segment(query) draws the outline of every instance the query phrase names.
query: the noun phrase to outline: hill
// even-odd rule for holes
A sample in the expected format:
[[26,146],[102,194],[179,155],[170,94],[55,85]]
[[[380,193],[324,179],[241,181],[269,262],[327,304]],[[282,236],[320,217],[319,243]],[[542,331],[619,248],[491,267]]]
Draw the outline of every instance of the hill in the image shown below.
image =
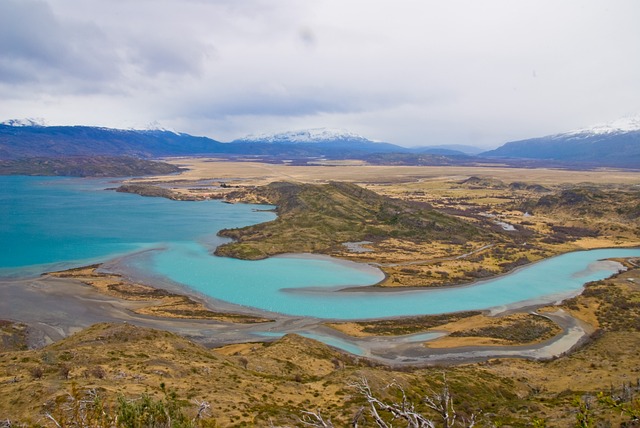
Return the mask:
[[173,174],[183,170],[178,167],[167,163],[123,156],[116,157],[104,156],[95,156],[91,157],[80,157],[48,158],[33,157],[18,159],[0,160],[0,175],[61,176],[90,177],[128,177],[144,175]]
[[9,160],[33,158],[90,157],[95,156],[149,158],[180,156],[217,156],[230,157],[243,156],[260,157],[271,162],[283,162],[302,164],[330,159],[360,159],[374,164],[397,165],[474,165],[494,162],[497,157],[504,163],[517,167],[538,167],[547,166],[588,168],[602,166],[637,168],[640,163],[640,128],[624,127],[597,127],[544,137],[506,143],[497,149],[472,155],[469,146],[439,146],[408,148],[385,142],[378,142],[343,130],[316,129],[250,136],[226,143],[207,138],[166,130],[127,130],[82,126],[45,126],[32,122],[10,121],[0,124],[0,159]]
[[154,158],[167,156],[206,155],[224,154],[229,155],[252,155],[298,157],[324,157],[335,158],[356,157],[371,153],[403,152],[408,150],[392,144],[375,142],[346,132],[339,133],[326,130],[304,131],[266,136],[256,136],[228,143],[224,143],[205,137],[198,137],[187,134],[164,130],[127,130],[82,126],[43,126],[32,123],[19,123],[14,121],[9,124],[0,124],[0,159],[19,159],[35,157],[126,156],[142,158]]
[[372,154],[402,153],[408,156],[418,157],[426,154],[456,156],[464,153],[441,148],[423,148],[415,150],[388,143],[373,141],[346,131],[325,129],[318,129],[252,136],[226,143],[221,142],[205,137],[199,137],[167,130],[126,130],[85,126],[44,126],[31,121],[8,121],[0,124],[0,159],[11,160],[37,157],[44,158],[107,156],[124,156],[142,158],[152,158],[174,156],[221,155],[242,156],[266,156],[278,159],[317,158],[343,159],[348,158],[360,159]]
[[334,182],[323,185],[316,185],[285,182],[276,182],[260,188],[228,194],[228,199],[249,200],[277,205],[278,218],[274,221],[238,229],[226,229],[219,232],[221,236],[233,238],[238,241],[217,247],[216,254],[247,259],[257,259],[276,254],[294,252],[307,252],[326,253],[339,248],[345,242],[394,238],[412,241],[451,240],[467,241],[489,236],[489,232],[473,224],[435,210],[429,204],[408,202],[389,198],[350,183]]

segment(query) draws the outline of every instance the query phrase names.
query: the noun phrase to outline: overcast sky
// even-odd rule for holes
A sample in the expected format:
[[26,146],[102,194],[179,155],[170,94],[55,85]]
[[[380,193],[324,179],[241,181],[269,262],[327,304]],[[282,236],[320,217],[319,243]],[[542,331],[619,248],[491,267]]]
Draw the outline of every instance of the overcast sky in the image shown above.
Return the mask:
[[153,121],[180,131],[226,141],[256,133],[326,127],[347,129],[373,139],[404,145],[470,144],[490,148],[512,140],[571,130],[640,112],[640,0],[603,0],[438,0],[0,0],[0,120],[40,116],[52,125],[93,125],[123,128],[143,128]]

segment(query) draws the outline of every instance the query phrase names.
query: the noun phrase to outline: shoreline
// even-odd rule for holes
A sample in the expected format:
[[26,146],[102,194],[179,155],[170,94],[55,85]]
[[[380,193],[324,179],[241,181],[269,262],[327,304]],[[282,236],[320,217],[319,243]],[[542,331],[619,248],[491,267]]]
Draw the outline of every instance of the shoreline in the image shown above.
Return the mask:
[[[600,247],[585,249],[580,249],[559,253],[547,258],[540,259],[517,267],[512,270],[490,277],[472,280],[468,282],[460,283],[454,283],[446,285],[424,286],[382,286],[378,283],[366,286],[361,286],[347,287],[337,290],[347,292],[391,292],[437,290],[463,288],[474,286],[499,279],[504,278],[543,262],[571,253],[597,251],[597,250],[636,249],[640,250],[640,246],[634,245],[629,246],[607,247]],[[614,260],[616,257],[600,259],[599,262],[609,262],[616,263],[624,267],[620,262]],[[372,265],[374,268],[378,265],[366,262],[362,264]]]
[[264,323],[272,320],[252,314],[247,314],[230,311],[213,310],[200,299],[182,289],[177,293],[164,287],[155,286],[141,281],[135,281],[123,274],[111,272],[100,264],[83,267],[48,273],[42,276],[47,277],[72,279],[90,287],[104,295],[127,301],[139,302],[141,306],[133,310],[136,314],[157,316],[162,318],[177,319],[193,319],[212,320],[236,323]]

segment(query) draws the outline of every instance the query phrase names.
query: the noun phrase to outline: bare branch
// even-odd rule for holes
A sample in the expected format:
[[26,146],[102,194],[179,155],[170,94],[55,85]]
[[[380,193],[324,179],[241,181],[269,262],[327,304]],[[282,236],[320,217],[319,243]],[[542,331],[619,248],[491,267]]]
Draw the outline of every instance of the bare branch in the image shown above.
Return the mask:
[[369,411],[379,428],[392,428],[381,416],[379,412],[386,412],[391,414],[393,420],[397,419],[406,420],[408,428],[436,428],[433,422],[415,410],[413,403],[409,401],[403,388],[398,383],[394,382],[388,386],[398,388],[402,395],[402,400],[398,403],[386,403],[374,396],[366,379],[364,377],[361,381],[351,385],[366,399],[369,404]]
[[304,414],[301,420],[301,423],[306,426],[321,428],[334,428],[333,423],[329,420],[325,421],[322,416],[319,410],[315,412],[304,411],[303,414]]
[[207,416],[211,407],[210,405],[207,401],[203,401],[199,402],[198,400],[194,400],[194,402],[198,407],[198,409],[197,414],[193,420],[193,422],[194,422],[198,420],[204,416]]
[[45,416],[50,419],[50,420],[54,422],[54,423],[58,428],[62,428],[58,421],[50,414],[49,413],[45,413]]

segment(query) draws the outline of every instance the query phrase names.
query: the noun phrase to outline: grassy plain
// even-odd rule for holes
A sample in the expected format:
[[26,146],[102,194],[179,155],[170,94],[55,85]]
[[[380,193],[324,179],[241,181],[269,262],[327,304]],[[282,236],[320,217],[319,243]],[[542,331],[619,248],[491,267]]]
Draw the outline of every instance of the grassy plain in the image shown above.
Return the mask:
[[[342,162],[329,165],[302,166],[267,164],[255,162],[225,162],[202,159],[181,159],[172,161],[189,170],[176,182],[174,177],[144,178],[149,183],[164,183],[176,192],[194,192],[202,196],[221,197],[236,201],[268,202],[285,205],[275,222],[227,232],[239,243],[219,249],[220,254],[250,258],[290,251],[323,253],[355,261],[375,264],[385,272],[386,278],[379,286],[444,286],[469,282],[503,273],[525,264],[568,251],[597,248],[640,245],[640,173],[626,170],[599,170],[581,171],[543,168],[469,167],[370,166],[359,162]],[[376,235],[365,231],[361,225],[374,226],[380,230],[399,227],[399,221],[371,223],[372,218],[380,218],[390,205],[393,212],[415,214],[432,209],[466,225],[469,229],[450,223],[455,231],[428,231],[425,238],[416,233]],[[503,338],[464,333],[482,327],[496,335],[506,320],[480,316],[463,328],[452,325],[444,329],[455,333],[433,342],[432,346],[454,346],[505,343]],[[426,325],[419,326],[415,320],[394,320],[397,330],[405,333],[430,330]],[[354,190],[342,191],[346,186],[331,185],[336,181],[352,183],[388,199],[376,198],[363,191],[353,198]],[[269,191],[269,185],[277,182],[302,183],[301,187],[281,193]],[[368,239],[364,252],[353,251],[339,243],[343,241]],[[353,323],[332,326],[356,336],[367,332]],[[531,329],[532,324],[514,323],[510,329]],[[423,223],[418,223],[417,230],[429,230]],[[379,322],[378,331],[382,331],[387,321]],[[289,209],[292,200],[297,200],[294,209]]]
[[251,186],[263,185],[276,181],[293,181],[305,183],[325,183],[331,181],[343,181],[366,184],[401,183],[428,181],[440,182],[453,181],[460,181],[473,176],[494,178],[505,182],[522,181],[545,185],[595,183],[624,184],[640,184],[637,171],[603,169],[582,171],[544,168],[529,169],[504,167],[498,164],[493,167],[461,167],[379,166],[367,165],[359,161],[345,162],[329,165],[299,166],[282,164],[271,164],[253,161],[231,161],[201,158],[165,159],[165,162],[189,169],[178,176],[170,175],[149,177],[135,181],[150,182],[185,183],[203,180],[221,180],[231,184],[239,184]]

